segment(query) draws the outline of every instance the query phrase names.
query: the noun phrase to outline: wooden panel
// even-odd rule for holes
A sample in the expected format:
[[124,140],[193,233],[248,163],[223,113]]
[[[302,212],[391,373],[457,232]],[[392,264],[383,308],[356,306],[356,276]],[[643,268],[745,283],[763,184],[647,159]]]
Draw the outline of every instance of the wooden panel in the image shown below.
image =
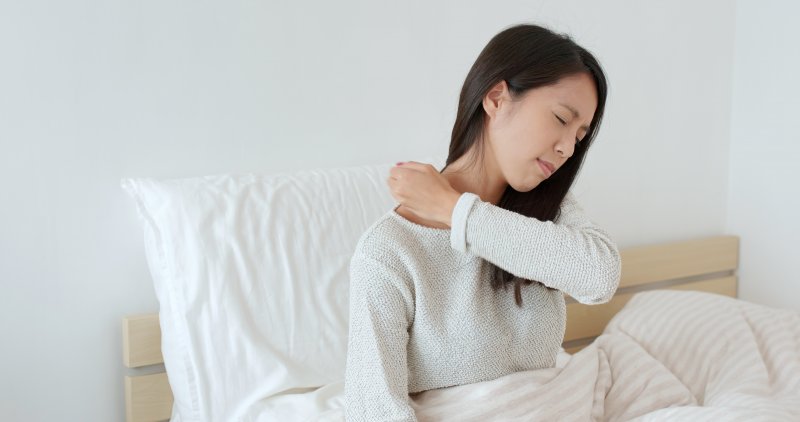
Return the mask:
[[[641,291],[653,291],[651,290],[642,290],[634,292],[615,295],[608,303],[596,305],[588,305],[577,303],[571,303],[567,305],[567,325],[564,338],[563,346],[566,350],[577,347],[571,344],[580,339],[593,338],[601,334],[607,324],[611,319],[628,301],[633,295]],[[662,289],[703,291],[737,298],[737,281],[735,276],[679,284],[658,288]]]
[[123,318],[123,362],[126,367],[133,368],[149,365],[163,363],[163,357],[161,353],[161,335],[159,323],[158,313],[151,314],[128,316]]
[[621,251],[622,271],[619,288],[718,272],[735,270],[738,266],[739,242],[738,236],[716,236],[694,240],[627,248]]
[[595,337],[586,338],[562,343],[562,347],[564,348],[566,352],[572,354],[576,353],[584,348],[590,344],[594,341]]
[[173,396],[168,381],[167,374],[162,372],[157,374],[138,376],[125,376],[126,422],[146,422],[169,420],[171,416],[173,401]]
[[633,293],[615,295],[609,302],[603,304],[591,305],[587,305],[579,303],[571,303],[567,304],[567,323],[563,342],[567,342],[578,339],[597,336],[602,332],[608,322],[627,302],[632,297]]
[[587,346],[589,344],[583,344],[581,345],[568,347],[564,347],[565,351],[570,354],[574,354],[578,352]]
[[693,290],[702,291],[719,294],[736,298],[738,295],[738,287],[737,278],[734,276],[691,283],[682,284],[670,287],[670,289],[681,290]]

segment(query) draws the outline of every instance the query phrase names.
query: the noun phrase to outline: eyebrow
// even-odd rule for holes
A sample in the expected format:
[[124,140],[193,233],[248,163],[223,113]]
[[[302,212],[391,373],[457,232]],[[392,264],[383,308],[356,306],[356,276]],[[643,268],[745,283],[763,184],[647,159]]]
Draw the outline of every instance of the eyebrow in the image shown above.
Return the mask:
[[[563,103],[557,103],[560,105],[566,108],[572,113],[575,118],[580,118],[580,113],[573,107],[567,104]],[[580,127],[588,132],[588,125],[584,125]]]

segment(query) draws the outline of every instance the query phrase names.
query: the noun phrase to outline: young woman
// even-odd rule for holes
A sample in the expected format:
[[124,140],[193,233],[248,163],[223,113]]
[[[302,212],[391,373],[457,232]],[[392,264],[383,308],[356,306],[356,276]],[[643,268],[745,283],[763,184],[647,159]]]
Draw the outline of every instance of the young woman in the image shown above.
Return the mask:
[[[446,165],[440,172],[428,164],[409,162],[392,167],[387,183],[400,205],[375,222],[360,238],[350,263],[350,323],[345,385],[347,421],[416,421],[409,393],[494,379],[513,372],[553,367],[563,339],[566,315],[564,293],[587,305],[608,302],[618,287],[621,260],[615,243],[606,232],[587,218],[569,190],[598,131],[606,101],[607,81],[595,57],[568,37],[535,25],[517,25],[498,33],[483,49],[467,76],[461,92]],[[513,296],[505,288],[514,285]]]

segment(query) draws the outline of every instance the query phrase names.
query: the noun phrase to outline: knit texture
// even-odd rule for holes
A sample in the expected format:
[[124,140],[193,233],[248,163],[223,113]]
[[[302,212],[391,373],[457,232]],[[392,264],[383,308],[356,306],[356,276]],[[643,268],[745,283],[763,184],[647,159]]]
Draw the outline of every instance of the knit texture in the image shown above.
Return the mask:
[[[345,383],[345,415],[348,422],[371,421],[417,421],[408,394],[427,390],[494,379],[513,372],[553,367],[563,339],[566,319],[564,293],[585,304],[597,304],[609,301],[618,287],[621,268],[620,256],[616,244],[605,231],[587,218],[571,192],[566,195],[556,222],[542,221],[482,201],[475,193],[464,192],[453,209],[451,229],[430,228],[407,220],[393,209],[372,224],[359,239],[350,263],[350,318]],[[521,308],[515,304],[512,285],[506,290],[494,291],[490,284],[490,266],[486,260],[517,276],[538,281],[556,290],[550,290],[536,283],[521,286],[523,304]]]

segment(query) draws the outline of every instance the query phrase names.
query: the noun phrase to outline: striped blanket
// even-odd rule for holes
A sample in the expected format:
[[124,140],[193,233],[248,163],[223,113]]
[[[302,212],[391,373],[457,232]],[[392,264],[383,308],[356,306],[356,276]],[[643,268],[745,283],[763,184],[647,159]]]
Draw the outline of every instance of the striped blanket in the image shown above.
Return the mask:
[[[774,308],[715,294],[692,291],[658,290],[637,293],[611,321],[595,341],[554,368],[517,372],[490,381],[426,391],[410,396],[419,421],[693,421],[800,421],[800,312]],[[343,422],[341,409],[332,409],[310,420]]]

